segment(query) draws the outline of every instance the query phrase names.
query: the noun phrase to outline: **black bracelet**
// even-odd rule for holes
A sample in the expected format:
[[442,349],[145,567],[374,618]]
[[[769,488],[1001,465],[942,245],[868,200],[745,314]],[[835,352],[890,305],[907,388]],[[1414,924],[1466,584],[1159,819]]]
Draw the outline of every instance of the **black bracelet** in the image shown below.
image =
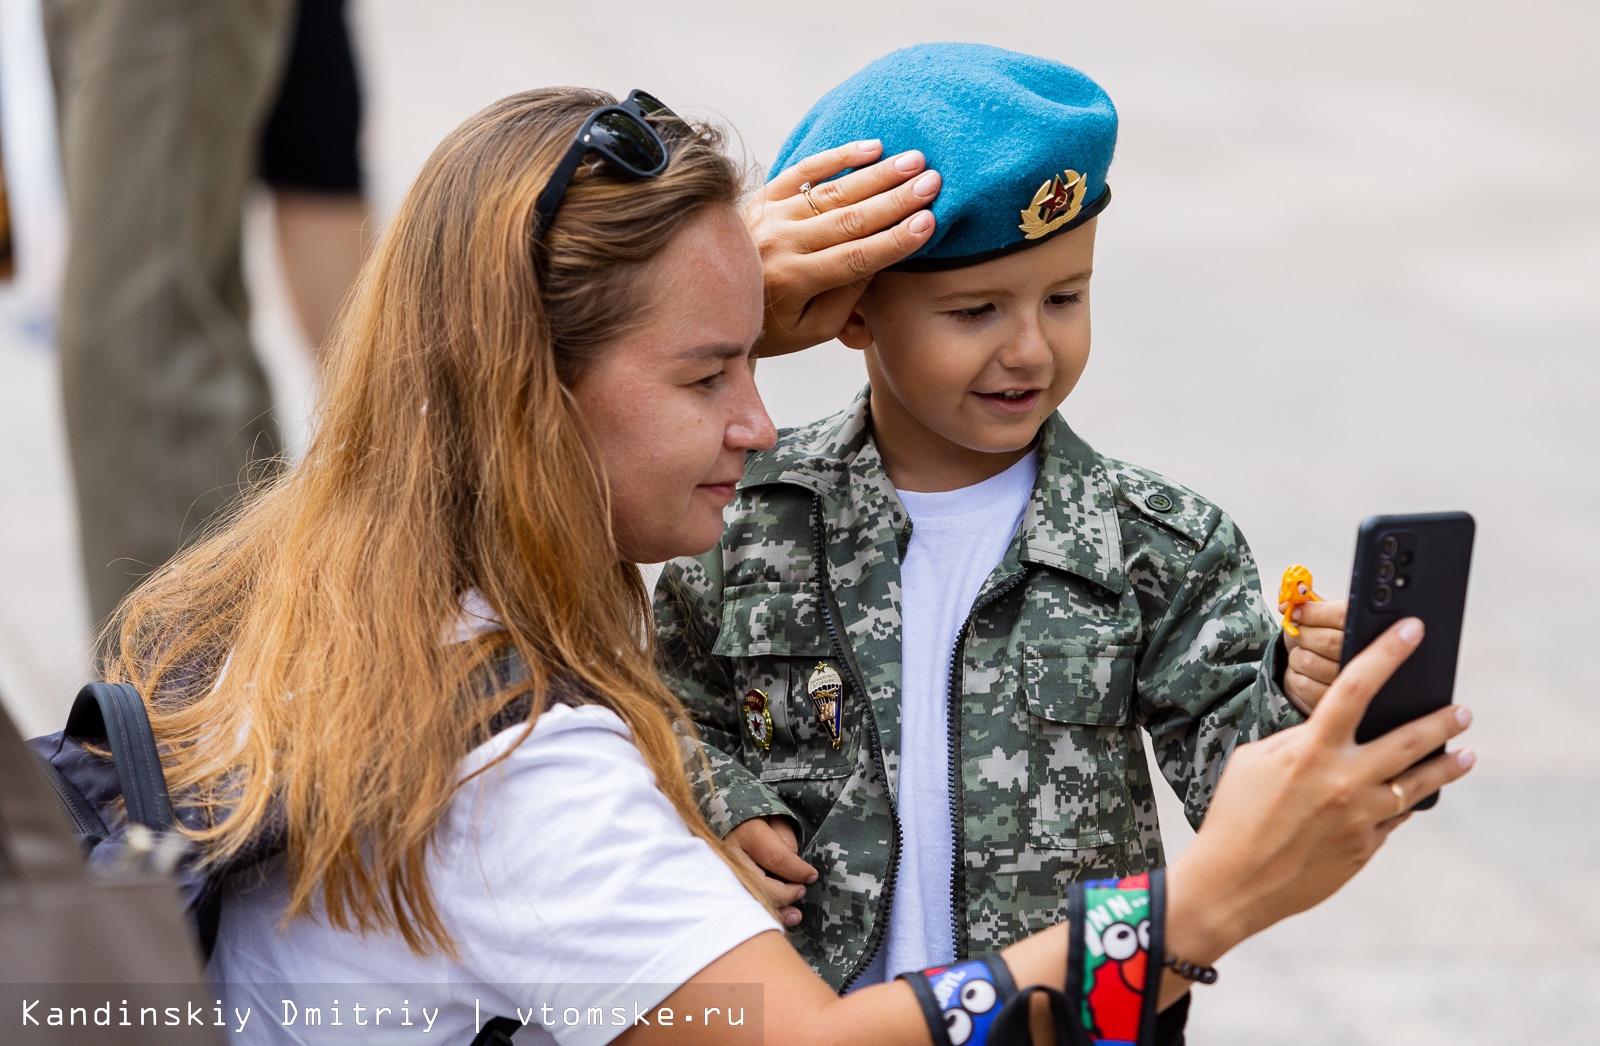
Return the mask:
[[1162,965],[1171,969],[1181,977],[1201,984],[1208,985],[1214,984],[1218,979],[1218,972],[1214,967],[1191,963],[1174,956],[1169,955]]

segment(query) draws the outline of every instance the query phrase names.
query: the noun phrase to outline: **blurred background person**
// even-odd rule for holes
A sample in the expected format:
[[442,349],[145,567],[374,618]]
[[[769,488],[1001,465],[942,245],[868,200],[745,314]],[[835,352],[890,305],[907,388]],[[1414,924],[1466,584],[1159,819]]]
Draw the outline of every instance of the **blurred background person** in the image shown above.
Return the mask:
[[267,375],[251,343],[242,251],[242,208],[258,164],[280,207],[277,223],[292,300],[309,343],[319,344],[360,261],[363,208],[357,146],[360,98],[341,0],[128,0],[43,0],[42,11],[55,91],[70,230],[58,333],[64,413],[79,514],[80,542],[91,620],[99,623],[140,576],[164,562],[235,494],[252,469],[270,473],[283,447]]
[[79,511],[80,540],[92,622],[102,621],[138,577],[169,559],[184,539],[230,498],[252,458],[269,463],[280,447],[267,376],[250,343],[241,250],[241,210],[253,172],[261,123],[274,97],[295,8],[289,0],[44,0],[42,10],[56,96],[69,231],[57,337],[68,442]]
[[267,120],[261,142],[260,177],[271,188],[277,245],[288,297],[305,342],[319,354],[346,293],[354,281],[368,245],[370,208],[365,198],[360,148],[363,106],[360,80],[351,41],[345,0],[300,0],[287,62],[275,105]]

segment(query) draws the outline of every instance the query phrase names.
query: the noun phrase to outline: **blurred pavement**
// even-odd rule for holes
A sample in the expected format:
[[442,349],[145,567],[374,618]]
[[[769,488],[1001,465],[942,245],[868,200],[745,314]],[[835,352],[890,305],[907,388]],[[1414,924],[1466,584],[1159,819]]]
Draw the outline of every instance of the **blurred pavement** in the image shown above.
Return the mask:
[[[1475,710],[1479,769],[1398,834],[1361,877],[1331,902],[1248,943],[1222,963],[1220,984],[1197,992],[1193,1044],[1594,1044],[1600,1036],[1600,666],[1590,649],[1600,628],[1600,410],[1600,9],[1590,0],[1417,0],[1231,0],[1200,5],[1148,0],[1066,7],[1028,2],[693,4],[526,5],[505,0],[369,0],[356,6],[372,107],[368,144],[376,205],[387,213],[437,139],[476,108],[518,88],[559,82],[653,91],[684,112],[719,114],[735,126],[758,167],[815,98],[873,57],[914,40],[972,38],[1077,63],[1107,86],[1123,117],[1113,204],[1100,223],[1094,360],[1063,412],[1097,449],[1162,471],[1224,505],[1250,538],[1270,587],[1289,562],[1309,564],[1325,597],[1342,595],[1358,521],[1369,513],[1461,508],[1475,513],[1480,531],[1457,698]],[[29,729],[53,729],[83,672],[86,642],[52,358],[37,304],[50,281],[36,269],[0,298],[0,683]],[[831,412],[864,380],[857,356],[833,346],[762,364],[759,377],[780,425]],[[261,332],[292,428],[303,429],[310,371],[281,306],[270,249],[257,234],[250,258]],[[49,158],[18,156],[17,27],[27,0],[4,0],[8,164],[42,185]],[[33,188],[33,202],[35,259],[51,257],[48,188]],[[1168,817],[1175,846],[1189,833]]]

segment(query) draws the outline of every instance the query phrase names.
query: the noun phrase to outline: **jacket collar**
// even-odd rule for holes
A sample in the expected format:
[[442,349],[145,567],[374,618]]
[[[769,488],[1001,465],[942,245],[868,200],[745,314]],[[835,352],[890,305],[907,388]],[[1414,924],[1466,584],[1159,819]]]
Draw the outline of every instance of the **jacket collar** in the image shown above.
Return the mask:
[[1020,559],[1073,573],[1115,593],[1123,592],[1127,583],[1124,575],[1115,488],[1098,454],[1072,430],[1059,413],[1052,413],[1041,430],[1041,468],[1021,526]]
[[[1022,522],[1019,560],[1069,572],[1119,594],[1126,589],[1114,485],[1099,455],[1073,431],[1059,413],[1052,413],[1041,430],[1041,468]],[[882,473],[882,465],[869,434],[869,389],[862,389],[845,411],[784,433],[775,447],[750,458],[740,489],[776,483],[792,484],[817,494],[836,492],[848,475],[854,485],[866,478],[861,472]],[[881,494],[893,491],[885,474],[879,483],[871,483]]]
[[836,487],[854,460],[869,443],[869,386],[861,390],[844,410],[809,424],[782,432],[777,443],[772,449],[752,455],[747,461],[745,475],[737,487],[741,489],[777,483],[789,483],[819,494]]

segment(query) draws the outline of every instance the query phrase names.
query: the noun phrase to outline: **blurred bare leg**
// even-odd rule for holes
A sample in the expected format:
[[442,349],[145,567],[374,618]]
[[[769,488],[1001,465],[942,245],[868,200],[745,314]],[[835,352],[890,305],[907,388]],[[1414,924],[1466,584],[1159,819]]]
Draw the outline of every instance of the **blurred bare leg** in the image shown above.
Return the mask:
[[371,239],[372,214],[364,198],[358,195],[279,189],[274,190],[275,221],[280,255],[291,302],[306,341],[320,357],[344,300],[355,279]]

